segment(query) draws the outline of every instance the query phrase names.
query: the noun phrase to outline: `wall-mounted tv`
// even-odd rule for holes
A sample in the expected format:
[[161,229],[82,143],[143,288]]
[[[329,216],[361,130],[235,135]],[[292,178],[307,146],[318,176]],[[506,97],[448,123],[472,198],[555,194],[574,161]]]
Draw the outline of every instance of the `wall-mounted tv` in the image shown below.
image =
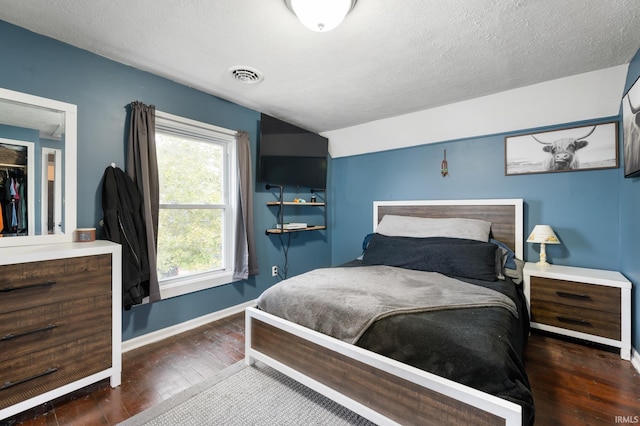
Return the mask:
[[262,183],[287,186],[297,186],[318,189],[326,189],[328,146],[328,139],[317,134],[303,129],[265,114],[261,114],[260,129],[260,137],[258,145],[257,180]]

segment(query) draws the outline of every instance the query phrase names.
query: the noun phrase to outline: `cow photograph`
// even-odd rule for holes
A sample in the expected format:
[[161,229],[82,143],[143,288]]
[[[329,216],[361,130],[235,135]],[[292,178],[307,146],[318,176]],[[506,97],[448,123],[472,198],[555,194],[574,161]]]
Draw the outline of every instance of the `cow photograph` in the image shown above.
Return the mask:
[[640,176],[640,83],[636,80],[624,97],[622,102],[623,116],[623,136],[624,158],[624,175],[628,178]]
[[562,172],[614,168],[618,167],[618,122],[607,122],[578,127],[574,127],[536,133],[523,134],[505,137],[505,175],[509,175]]

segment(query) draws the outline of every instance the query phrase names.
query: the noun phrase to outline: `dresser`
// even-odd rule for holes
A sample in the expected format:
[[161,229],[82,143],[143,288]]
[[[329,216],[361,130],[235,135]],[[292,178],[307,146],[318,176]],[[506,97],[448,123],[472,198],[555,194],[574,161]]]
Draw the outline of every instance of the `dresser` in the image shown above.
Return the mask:
[[105,241],[78,243],[64,243],[4,248],[0,248],[0,419],[6,418],[108,377],[112,387],[120,386],[121,379],[121,245]]
[[540,266],[534,263],[526,263],[523,273],[524,277],[524,290],[531,317],[531,328],[542,330],[618,348],[623,359],[630,360],[631,354],[631,283],[620,273],[616,271],[582,268],[558,265]]

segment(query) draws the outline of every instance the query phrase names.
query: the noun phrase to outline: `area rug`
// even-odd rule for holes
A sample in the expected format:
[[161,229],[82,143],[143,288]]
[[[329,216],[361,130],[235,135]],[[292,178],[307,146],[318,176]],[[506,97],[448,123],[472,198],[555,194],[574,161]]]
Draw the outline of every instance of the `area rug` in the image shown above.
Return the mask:
[[215,376],[176,395],[140,413],[119,425],[126,426],[151,425],[163,426],[246,425],[354,425],[370,426],[374,424],[355,413],[271,368],[259,362],[252,366],[247,366],[241,361],[225,369]]

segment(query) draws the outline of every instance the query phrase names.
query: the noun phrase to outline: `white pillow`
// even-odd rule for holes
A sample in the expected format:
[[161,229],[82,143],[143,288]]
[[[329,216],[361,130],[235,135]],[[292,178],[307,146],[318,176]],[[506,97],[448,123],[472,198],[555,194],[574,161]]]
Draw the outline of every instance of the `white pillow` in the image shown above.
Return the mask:
[[393,215],[385,215],[377,226],[376,233],[388,236],[413,237],[415,238],[443,237],[469,239],[486,242],[489,241],[491,223],[487,221],[481,220],[461,218],[424,218]]

